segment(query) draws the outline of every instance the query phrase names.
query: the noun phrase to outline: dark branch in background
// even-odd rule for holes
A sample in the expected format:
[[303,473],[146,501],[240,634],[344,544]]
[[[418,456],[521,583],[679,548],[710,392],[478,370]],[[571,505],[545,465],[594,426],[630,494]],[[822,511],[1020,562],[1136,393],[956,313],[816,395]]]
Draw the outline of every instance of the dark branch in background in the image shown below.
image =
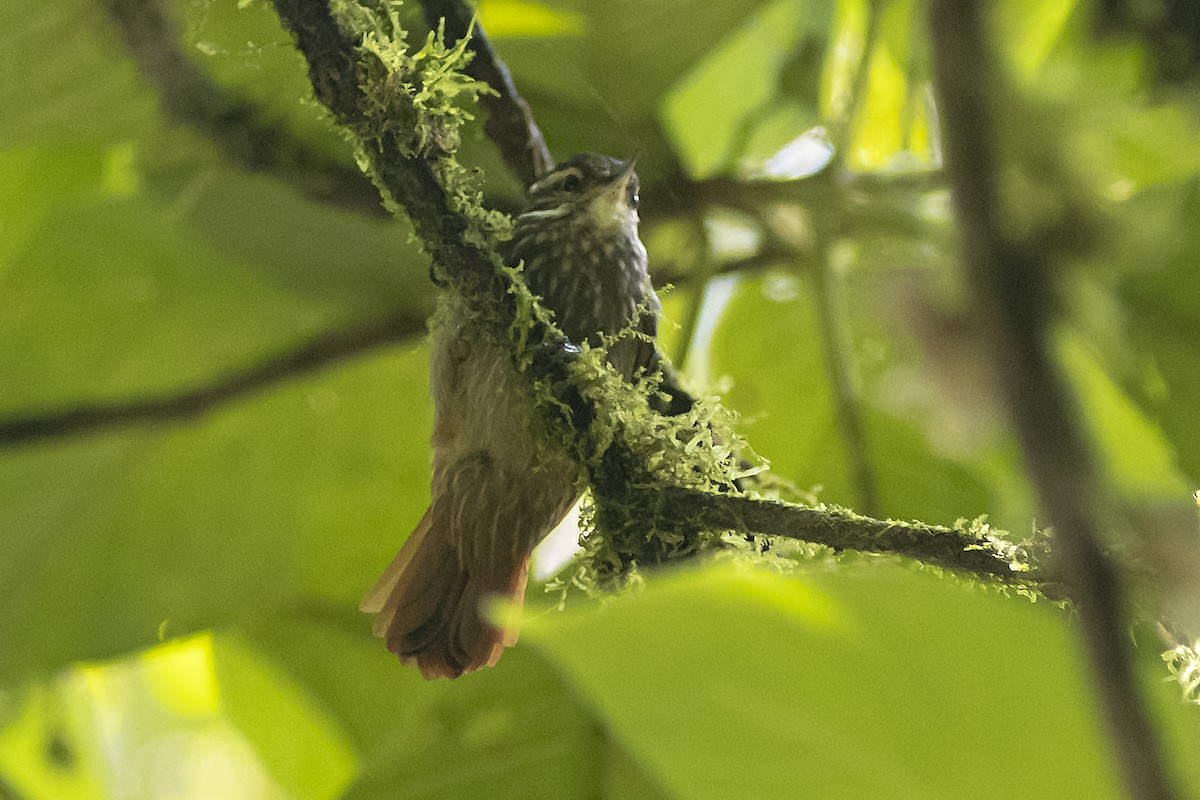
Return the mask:
[[1071,398],[1050,356],[1047,330],[1053,311],[1052,265],[1044,252],[1009,235],[998,190],[1000,159],[997,142],[995,102],[1003,90],[981,16],[983,4],[968,0],[935,0],[932,4],[932,34],[936,82],[939,93],[946,167],[956,204],[967,273],[979,321],[993,357],[992,371],[1000,380],[1038,500],[1052,526],[1059,567],[1077,604],[1095,688],[1129,795],[1140,800],[1162,800],[1175,797],[1157,738],[1136,683],[1119,574],[1100,546],[1098,509],[1105,501]]
[[425,330],[425,318],[402,314],[352,329],[326,334],[240,371],[235,371],[191,389],[129,401],[78,406],[57,412],[39,413],[0,422],[0,445],[19,445],[76,434],[138,424],[175,422],[196,418],[217,406],[305,372],[325,367],[382,346],[409,340]]
[[482,95],[478,103],[488,114],[484,130],[499,149],[507,164],[527,187],[552,168],[554,162],[526,101],[518,94],[506,65],[493,50],[483,28],[476,21],[472,30],[473,11],[464,0],[424,0],[423,5],[428,25],[436,31],[440,21],[444,19],[444,35],[448,41],[458,41],[470,35],[468,50],[475,55],[464,71],[470,76],[489,85],[497,95]]
[[[285,351],[262,358],[258,363],[205,381],[198,386],[171,391],[156,396],[102,403],[81,403],[54,410],[33,410],[0,420],[0,448],[18,445],[27,445],[74,435],[84,435],[101,430],[145,424],[163,424],[191,419],[290,379],[381,347],[410,345],[427,331],[424,317],[407,312],[373,325],[330,331]],[[721,265],[711,275],[756,271],[783,261],[787,256],[779,251],[767,250],[760,254]],[[672,271],[668,264],[659,275],[661,282],[684,285],[694,280],[692,273]]]
[[928,235],[930,221],[920,210],[920,200],[931,192],[946,188],[941,170],[882,176],[866,173],[851,173],[830,168],[800,180],[750,180],[722,177],[695,181],[679,178],[647,185],[643,188],[644,223],[658,218],[687,215],[714,208],[732,209],[756,218],[762,218],[763,209],[775,204],[801,205],[815,215],[824,214],[836,207],[843,227],[905,236]]
[[383,219],[391,217],[380,202],[378,191],[356,166],[339,162],[295,137],[284,124],[268,122],[256,104],[230,96],[181,51],[181,37],[156,0],[99,0],[118,27],[140,71],[157,89],[167,117],[197,130],[211,139],[229,162],[247,171],[269,173],[288,183],[313,200]]
[[1200,73],[1200,5],[1193,0],[1161,0],[1152,4],[1134,0],[1099,0],[1094,6],[1096,31],[1102,35],[1115,34],[1123,39],[1132,34],[1143,40],[1146,55],[1154,67],[1157,80],[1164,83],[1184,85]]

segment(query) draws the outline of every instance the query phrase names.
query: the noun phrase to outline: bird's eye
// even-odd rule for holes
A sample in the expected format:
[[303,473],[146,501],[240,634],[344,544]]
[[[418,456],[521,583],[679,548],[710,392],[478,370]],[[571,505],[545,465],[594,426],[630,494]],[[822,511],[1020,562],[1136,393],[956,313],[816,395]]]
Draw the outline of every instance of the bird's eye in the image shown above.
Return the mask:
[[639,207],[640,199],[639,192],[630,190],[631,191],[628,197],[628,203],[631,209],[636,211]]
[[581,189],[582,183],[581,178],[575,174],[569,174],[563,178],[560,184],[562,191],[573,193],[577,192]]

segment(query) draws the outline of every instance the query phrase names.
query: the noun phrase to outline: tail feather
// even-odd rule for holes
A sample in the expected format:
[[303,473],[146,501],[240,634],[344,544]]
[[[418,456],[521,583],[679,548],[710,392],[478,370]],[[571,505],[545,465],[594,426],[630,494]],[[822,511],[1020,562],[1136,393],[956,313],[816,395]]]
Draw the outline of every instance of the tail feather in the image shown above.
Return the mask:
[[372,629],[404,663],[415,663],[426,678],[453,678],[481,667],[494,665],[505,648],[516,642],[517,633],[483,620],[481,604],[497,594],[518,605],[523,601],[529,555],[527,551],[508,555],[492,552],[485,563],[477,563],[480,559],[462,560],[453,545],[449,527],[440,518],[449,504],[433,504],[362,602],[359,609],[376,615]]

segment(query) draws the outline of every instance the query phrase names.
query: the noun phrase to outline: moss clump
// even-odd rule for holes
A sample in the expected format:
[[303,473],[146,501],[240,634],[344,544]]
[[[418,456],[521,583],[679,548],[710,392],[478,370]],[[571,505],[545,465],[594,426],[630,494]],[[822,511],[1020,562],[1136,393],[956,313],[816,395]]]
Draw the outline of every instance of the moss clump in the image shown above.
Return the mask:
[[1200,705],[1200,654],[1195,646],[1181,643],[1163,653],[1162,658],[1167,664],[1169,671],[1179,684],[1182,691],[1183,697],[1186,701]]
[[447,47],[442,27],[429,33],[420,49],[411,48],[399,14],[401,3],[391,0],[331,0],[331,9],[343,30],[360,43],[357,80],[361,92],[357,120],[346,122],[362,168],[374,181],[391,211],[401,210],[386,181],[377,172],[376,153],[398,150],[403,157],[431,163],[454,211],[469,222],[463,239],[486,252],[492,242],[508,237],[512,224],[505,214],[483,209],[478,177],[461,166],[454,156],[460,144],[462,126],[474,118],[473,107],[479,95],[494,92],[486,84],[468,77],[461,72],[474,55],[467,50],[469,36]]

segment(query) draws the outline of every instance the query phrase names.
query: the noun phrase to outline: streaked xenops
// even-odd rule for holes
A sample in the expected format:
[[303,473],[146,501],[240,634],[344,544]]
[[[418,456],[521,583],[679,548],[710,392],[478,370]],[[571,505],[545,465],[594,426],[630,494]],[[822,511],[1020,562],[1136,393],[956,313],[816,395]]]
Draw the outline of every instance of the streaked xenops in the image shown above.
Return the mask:
[[[494,663],[517,636],[481,619],[481,602],[491,595],[522,602],[530,553],[576,501],[578,467],[565,453],[543,444],[530,428],[533,409],[508,351],[474,322],[458,296],[448,291],[433,335],[431,381],[435,406],[432,499],[427,512],[362,604],[362,610],[375,613],[375,631],[405,663],[415,663],[426,677],[453,677]],[[660,305],[648,277],[646,252],[638,236],[638,179],[631,163],[589,153],[564,161],[531,187],[530,204],[517,218],[506,258],[511,265],[523,261],[525,279],[571,341],[599,344],[604,337],[632,328],[644,336],[623,336],[610,344],[606,358],[627,379],[659,368],[654,339]]]

